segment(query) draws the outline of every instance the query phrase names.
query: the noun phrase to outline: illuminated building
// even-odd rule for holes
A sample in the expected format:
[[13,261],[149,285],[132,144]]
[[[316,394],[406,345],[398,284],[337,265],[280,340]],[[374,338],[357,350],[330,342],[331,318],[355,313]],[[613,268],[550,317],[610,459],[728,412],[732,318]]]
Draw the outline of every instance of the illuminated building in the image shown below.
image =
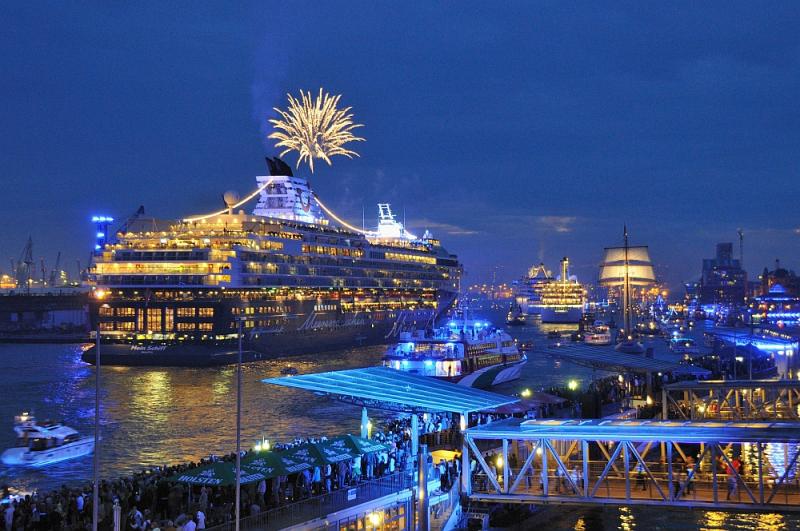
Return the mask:
[[753,324],[768,325],[773,325],[783,328],[784,326],[793,327],[800,325],[800,297],[791,294],[780,284],[774,283],[770,288],[769,292],[753,298],[749,305]]
[[800,278],[792,271],[781,267],[779,260],[776,259],[775,268],[772,272],[765,268],[763,272],[759,277],[761,295],[771,293],[773,287],[778,285],[783,292],[792,296],[800,296]]
[[717,243],[715,258],[703,259],[702,272],[698,293],[699,302],[703,305],[720,304],[726,305],[743,303],[746,295],[747,273],[742,269],[740,259],[733,259],[733,243]]
[[[89,276],[96,293],[92,316],[105,344],[102,354],[106,364],[201,365],[234,362],[240,320],[243,328],[246,359],[296,353],[325,351],[355,344],[388,342],[405,325],[426,323],[454,301],[461,272],[460,263],[428,234],[418,239],[395,220],[388,205],[381,205],[378,230],[363,231],[340,220],[316,198],[305,179],[293,176],[290,168],[278,159],[268,159],[271,176],[259,177],[257,191],[241,200],[230,192],[225,194],[226,210],[179,220],[161,220],[140,216],[125,223],[125,229],[96,252]],[[253,214],[234,210],[257,195],[259,199]],[[94,361],[94,349],[83,354],[88,362]],[[329,217],[339,220],[337,226],[329,221]]]

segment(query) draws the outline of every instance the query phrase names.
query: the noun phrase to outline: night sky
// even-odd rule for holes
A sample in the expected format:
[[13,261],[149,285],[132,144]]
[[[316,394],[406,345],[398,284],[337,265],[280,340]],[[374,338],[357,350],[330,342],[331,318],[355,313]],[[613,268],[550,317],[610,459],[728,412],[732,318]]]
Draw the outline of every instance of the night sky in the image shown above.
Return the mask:
[[487,281],[496,267],[498,279],[511,280],[540,259],[556,270],[559,257],[569,255],[581,280],[594,281],[603,246],[618,244],[626,222],[634,244],[648,244],[663,280],[673,285],[699,277],[701,258],[712,256],[716,241],[736,241],[738,226],[745,231],[745,265],[754,274],[779,257],[783,265],[800,270],[800,168],[800,3],[634,2],[603,7],[591,2],[322,2],[242,3],[173,2],[3,4],[0,38],[0,169],[4,207],[0,213],[0,271],[8,271],[10,258],[18,258],[29,234],[34,238],[35,256],[51,265],[60,249],[72,273],[79,258],[84,265],[92,247],[92,214],[107,214],[123,220],[142,203],[151,215],[176,218],[217,208],[224,190],[251,191],[274,147],[265,138],[273,106],[285,106],[285,92],[324,87],[352,107],[366,142],[355,146],[362,158],[319,165],[310,180],[316,191],[338,214],[360,225],[363,209],[375,224],[377,202],[390,202],[412,231],[430,230],[466,264],[466,283]]

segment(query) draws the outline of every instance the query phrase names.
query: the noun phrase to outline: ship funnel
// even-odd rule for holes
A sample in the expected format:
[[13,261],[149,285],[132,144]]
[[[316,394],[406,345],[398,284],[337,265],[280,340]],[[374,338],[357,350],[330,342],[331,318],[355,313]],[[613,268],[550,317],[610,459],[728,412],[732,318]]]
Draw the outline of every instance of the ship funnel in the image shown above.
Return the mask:
[[561,278],[562,282],[567,282],[569,279],[569,262],[568,257],[563,257],[561,261]]

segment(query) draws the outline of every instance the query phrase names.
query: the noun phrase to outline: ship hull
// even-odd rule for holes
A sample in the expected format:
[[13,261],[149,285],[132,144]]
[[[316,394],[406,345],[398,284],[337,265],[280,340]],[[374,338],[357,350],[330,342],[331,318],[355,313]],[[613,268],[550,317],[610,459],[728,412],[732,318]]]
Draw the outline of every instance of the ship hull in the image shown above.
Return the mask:
[[580,323],[583,313],[579,308],[558,309],[550,308],[541,308],[541,323]]
[[[365,319],[354,324],[337,327],[295,329],[288,331],[280,330],[246,334],[243,343],[242,362],[250,362],[299,355],[328,352],[352,347],[384,344],[391,341],[396,328],[394,320],[373,321]],[[238,341],[234,340],[215,344],[195,343],[161,343],[157,342],[119,343],[101,343],[101,364],[116,366],[172,366],[195,367],[219,366],[236,363],[238,358]],[[81,355],[85,363],[96,364],[96,345],[92,346]],[[425,312],[420,312],[419,318],[423,318]]]

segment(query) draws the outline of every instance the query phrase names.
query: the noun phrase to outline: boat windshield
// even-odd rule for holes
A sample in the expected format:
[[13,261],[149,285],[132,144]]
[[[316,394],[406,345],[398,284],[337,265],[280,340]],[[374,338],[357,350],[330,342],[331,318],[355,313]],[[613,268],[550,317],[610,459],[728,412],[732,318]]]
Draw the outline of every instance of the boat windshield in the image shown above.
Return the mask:
[[53,447],[53,442],[54,442],[52,438],[35,438],[30,440],[29,447],[30,451],[43,451]]

